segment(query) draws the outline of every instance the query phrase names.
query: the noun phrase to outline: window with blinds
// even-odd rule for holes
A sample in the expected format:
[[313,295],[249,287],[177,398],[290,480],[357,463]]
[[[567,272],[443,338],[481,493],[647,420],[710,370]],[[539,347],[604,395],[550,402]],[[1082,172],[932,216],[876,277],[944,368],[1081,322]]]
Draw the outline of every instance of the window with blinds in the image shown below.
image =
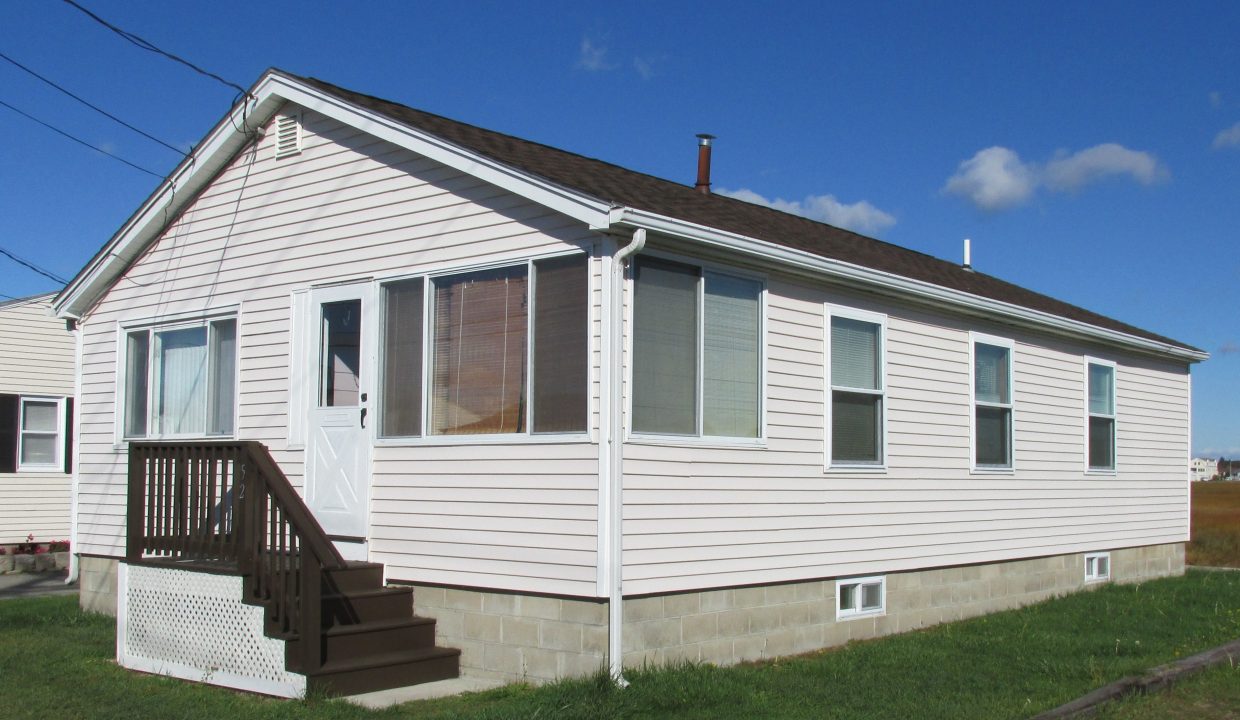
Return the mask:
[[974,466],[979,469],[1012,469],[1012,446],[1013,412],[1011,372],[1012,349],[1010,345],[974,340],[973,345],[974,449]]
[[1116,466],[1115,461],[1115,366],[1101,361],[1087,360],[1088,406],[1087,440],[1088,466],[1090,470],[1114,470]]
[[472,272],[383,283],[383,308],[380,437],[390,438],[437,436],[584,432],[588,430],[589,393],[589,295],[588,258],[581,253]]
[[634,278],[632,428],[635,433],[736,438],[760,437],[761,381],[761,303],[763,288],[761,281],[645,256],[637,261]]
[[828,465],[832,467],[863,466],[880,466],[886,461],[883,437],[885,388],[884,383],[884,340],[885,316],[843,308],[828,308],[828,374],[830,387]]
[[228,436],[233,434],[236,408],[237,340],[237,320],[231,317],[193,323],[129,330],[124,337],[125,361],[123,437],[129,438],[191,437],[196,436]]

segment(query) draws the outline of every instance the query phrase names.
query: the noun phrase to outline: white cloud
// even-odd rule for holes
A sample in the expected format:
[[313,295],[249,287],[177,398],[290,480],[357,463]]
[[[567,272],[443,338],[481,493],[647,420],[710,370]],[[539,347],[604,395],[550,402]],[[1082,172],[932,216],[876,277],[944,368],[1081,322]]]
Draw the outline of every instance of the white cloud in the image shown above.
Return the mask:
[[781,198],[769,199],[749,189],[728,190],[720,187],[716,192],[723,195],[856,231],[873,233],[894,225],[896,221],[895,217],[866,201],[860,201],[849,204],[842,203],[832,195],[811,195],[800,201],[789,201]]
[[1240,147],[1240,121],[1234,125],[1218,133],[1213,142],[1214,149],[1220,149],[1234,147]]
[[1112,175],[1128,175],[1141,184],[1148,186],[1167,174],[1152,154],[1128,149],[1114,143],[1104,143],[1070,155],[1065,151],[1060,150],[1044,169],[1043,180],[1048,188],[1055,190],[1076,190],[1084,185]]
[[1014,151],[1000,146],[993,146],[979,151],[970,159],[962,162],[954,175],[949,178],[943,190],[948,193],[967,198],[976,206],[985,210],[995,211],[1021,204],[1031,197],[1037,185],[1036,171],[1031,165],[1024,163]]
[[993,146],[979,151],[971,158],[962,162],[943,187],[943,192],[965,198],[982,210],[999,211],[1025,203],[1040,189],[1056,192],[1072,191],[1111,176],[1127,176],[1141,184],[1148,185],[1168,177],[1167,169],[1150,153],[1132,150],[1115,143],[1105,143],[1073,153],[1062,150],[1046,163],[1025,162],[1014,150],[999,146]]
[[588,37],[583,37],[580,47],[580,52],[577,66],[591,72],[604,71],[614,69],[616,65],[608,62],[606,57],[608,50],[605,46],[597,45]]

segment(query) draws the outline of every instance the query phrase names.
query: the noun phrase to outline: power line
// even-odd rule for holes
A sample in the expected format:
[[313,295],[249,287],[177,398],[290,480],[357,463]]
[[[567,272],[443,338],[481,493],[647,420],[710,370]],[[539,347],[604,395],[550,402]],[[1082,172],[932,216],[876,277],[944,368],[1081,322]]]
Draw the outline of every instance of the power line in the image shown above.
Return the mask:
[[129,129],[183,156],[188,155],[174,146],[124,121],[80,97],[1,52],[0,58],[12,64],[38,79],[90,108]]
[[165,176],[135,164],[113,153],[82,140],[62,130],[19,109],[0,99],[0,105],[5,107],[75,142],[108,156],[133,168],[163,180]]
[[66,280],[23,259],[15,255],[2,247],[0,247],[0,253],[21,265],[62,285],[68,284]]
[[108,22],[73,0],[62,0],[77,9],[92,19],[138,47],[165,57],[186,66],[200,74],[213,79],[227,86],[235,89],[245,96],[249,97],[249,92],[244,88],[202,68],[174,54],[168,52],[139,36],[124,30]]

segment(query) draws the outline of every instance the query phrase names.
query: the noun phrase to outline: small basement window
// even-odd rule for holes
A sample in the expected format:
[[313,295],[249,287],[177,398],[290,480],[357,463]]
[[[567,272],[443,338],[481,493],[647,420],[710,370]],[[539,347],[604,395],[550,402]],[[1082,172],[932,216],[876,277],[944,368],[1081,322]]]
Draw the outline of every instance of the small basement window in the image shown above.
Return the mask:
[[837,620],[863,616],[884,614],[885,608],[885,576],[839,579],[836,586],[837,605]]
[[1096,582],[1105,581],[1110,579],[1110,562],[1109,553],[1091,553],[1085,555],[1085,582]]

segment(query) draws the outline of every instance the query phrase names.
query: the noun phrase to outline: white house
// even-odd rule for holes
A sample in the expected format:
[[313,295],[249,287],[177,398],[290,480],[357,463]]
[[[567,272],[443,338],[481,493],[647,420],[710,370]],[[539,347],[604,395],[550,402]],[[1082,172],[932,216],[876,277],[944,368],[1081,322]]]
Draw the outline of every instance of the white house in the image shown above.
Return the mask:
[[0,302],[0,546],[26,542],[31,535],[38,544],[70,538],[71,417],[73,413],[75,340],[64,321],[51,314],[53,293]]
[[[331,647],[437,650],[435,672],[389,679],[388,684],[452,674],[455,661],[470,676],[539,680],[680,658],[722,663],[793,653],[1005,608],[1107,581],[1181,573],[1188,523],[1190,365],[1207,357],[1200,350],[948,262],[802,218],[693,188],[273,69],[267,72],[55,300],[58,315],[79,322],[83,353],[76,528],[85,606],[120,613],[122,663],[198,677],[221,661],[213,646],[250,642],[266,659],[219,670],[211,681],[290,695],[317,681],[339,691],[378,686],[353,663],[347,679]],[[417,616],[435,618],[433,639],[369,633],[366,618],[327,629],[319,656],[298,639],[323,616],[361,607],[344,575],[380,567],[342,564],[349,559],[380,563],[386,583],[412,586]],[[186,597],[206,597],[234,625],[213,627]]]
[[1191,479],[1194,481],[1209,481],[1219,474],[1219,460],[1216,458],[1192,458],[1191,463]]

